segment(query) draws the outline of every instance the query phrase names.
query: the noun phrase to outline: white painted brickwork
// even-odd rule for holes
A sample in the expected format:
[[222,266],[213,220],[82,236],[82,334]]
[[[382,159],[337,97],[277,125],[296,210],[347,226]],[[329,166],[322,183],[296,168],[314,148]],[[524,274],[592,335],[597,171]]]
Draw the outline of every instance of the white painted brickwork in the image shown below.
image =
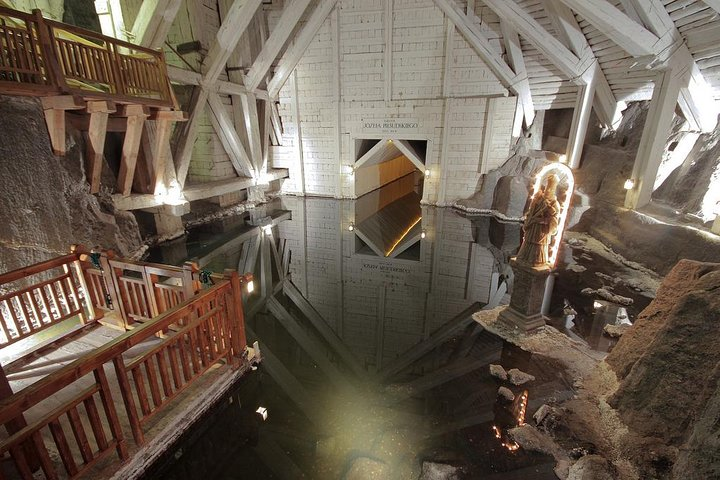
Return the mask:
[[[354,181],[342,167],[354,164],[355,139],[389,137],[428,141],[426,168],[432,172],[425,184],[424,201],[446,203],[472,195],[482,172],[503,162],[508,156],[512,123],[515,111],[515,98],[501,98],[507,92],[457,31],[453,32],[450,49],[445,49],[449,24],[432,0],[339,0],[335,11],[329,15],[296,68],[301,152],[298,143],[294,75],[290,76],[280,93],[280,114],[284,125],[283,145],[272,149],[272,165],[290,169],[290,178],[283,183],[283,192],[290,193],[355,198]],[[497,19],[482,9],[478,9],[474,21],[483,27],[499,48]],[[417,128],[402,129],[392,132],[366,125],[385,122],[417,124]],[[488,124],[487,107],[491,97],[495,103],[492,121]],[[449,114],[450,131],[444,132],[445,113]],[[386,28],[390,23],[393,29],[388,43]],[[388,18],[388,1],[392,1],[392,15]],[[446,50],[450,51],[450,59],[445,58]],[[304,183],[299,176],[304,169]],[[444,150],[449,157],[441,158]],[[443,150],[443,140],[449,144]],[[487,26],[483,20],[494,22]]]

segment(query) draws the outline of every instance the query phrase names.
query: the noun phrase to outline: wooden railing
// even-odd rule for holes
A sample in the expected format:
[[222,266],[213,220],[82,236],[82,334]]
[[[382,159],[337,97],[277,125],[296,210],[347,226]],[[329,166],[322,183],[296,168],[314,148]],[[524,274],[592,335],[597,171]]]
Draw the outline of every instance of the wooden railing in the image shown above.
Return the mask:
[[34,10],[32,14],[0,7],[0,89],[22,94],[54,93],[71,93],[94,97],[107,98],[122,103],[140,103],[152,106],[177,108],[176,102],[169,82],[163,52],[142,47],[91,31],[43,18],[40,10]]
[[[213,286],[79,359],[0,402],[0,424],[7,425],[22,414],[30,421],[27,426],[14,433],[8,429],[10,437],[0,444],[0,455],[9,452],[22,479],[32,479],[31,460],[25,452],[32,448],[47,479],[54,479],[65,475],[57,470],[61,464],[52,462],[50,452],[57,452],[66,475],[74,478],[115,449],[122,460],[128,457],[119,414],[104,367],[114,366],[120,392],[135,443],[141,446],[150,419],[165,408],[170,401],[213,365],[224,362],[237,367],[243,361],[246,344],[241,295],[241,280],[236,271],[227,274]],[[130,357],[130,349],[163,332],[166,332],[161,342],[145,352]],[[56,404],[62,398],[63,404],[48,413],[42,413],[41,405]],[[98,397],[103,407],[102,419],[96,401]]]
[[0,275],[0,288],[8,293],[0,294],[0,348],[14,343],[77,315],[83,324],[96,319],[92,302],[85,302],[85,309],[83,304],[84,296],[87,291],[77,255],[71,254]]

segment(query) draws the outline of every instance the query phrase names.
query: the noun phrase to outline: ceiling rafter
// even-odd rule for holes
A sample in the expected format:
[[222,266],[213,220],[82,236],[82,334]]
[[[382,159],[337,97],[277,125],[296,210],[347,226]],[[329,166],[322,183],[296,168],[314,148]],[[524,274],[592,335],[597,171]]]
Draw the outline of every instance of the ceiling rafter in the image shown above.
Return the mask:
[[279,63],[272,78],[267,87],[268,93],[271,99],[277,98],[279,92],[287,80],[290,74],[295,68],[326,19],[337,3],[337,0],[321,0],[298,35],[296,37],[293,44],[288,48]]
[[[580,58],[589,58],[597,62],[594,54],[572,11],[558,0],[545,0],[545,7],[560,37],[573,52]],[[602,69],[598,68],[595,73],[597,75],[595,91],[595,101],[596,111],[601,122],[606,125],[613,125],[619,117],[626,106],[625,102],[618,102],[612,90]]]
[[435,0],[435,4],[439,7],[452,22],[457,29],[478,55],[492,71],[503,86],[518,94],[517,84],[524,79],[515,73],[507,64],[501,56],[492,45],[489,40],[481,30],[463,10],[456,4],[454,0]]
[[175,18],[182,3],[182,0],[147,0],[142,2],[131,31],[134,42],[142,46],[156,49],[162,47],[165,42],[170,28]]
[[285,44],[299,21],[311,0],[293,0],[290,4],[286,6],[278,22],[268,40],[263,47],[260,53],[253,63],[245,79],[245,83],[248,89],[252,91],[258,87]]
[[526,128],[531,126],[535,116],[535,111],[530,86],[518,33],[506,22],[501,20],[501,30],[509,63],[513,69],[522,79],[515,85],[518,93],[518,98],[525,122]]

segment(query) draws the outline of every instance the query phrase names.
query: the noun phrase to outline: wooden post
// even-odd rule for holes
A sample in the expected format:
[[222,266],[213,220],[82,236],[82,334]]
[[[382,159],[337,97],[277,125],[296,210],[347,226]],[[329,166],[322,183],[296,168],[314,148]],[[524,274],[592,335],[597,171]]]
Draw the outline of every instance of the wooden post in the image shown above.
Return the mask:
[[248,276],[244,276],[242,282],[237,271],[228,269],[225,272],[226,279],[228,276],[232,287],[232,298],[227,303],[232,307],[229,310],[233,316],[230,320],[231,328],[231,342],[233,353],[236,358],[244,358],[247,344],[244,317],[244,312],[242,302],[242,284],[248,281]]
[[[86,248],[80,245],[71,245],[71,253],[77,254],[77,258],[73,263],[73,267],[85,299],[88,312],[88,318],[86,319],[84,313],[81,313],[81,319],[83,324],[96,321],[105,315],[101,311],[97,312],[93,303],[92,298],[89,292],[85,275],[85,271],[82,267],[80,259],[80,254],[86,254],[87,252]],[[81,305],[79,297],[77,300],[78,305]],[[72,281],[72,275],[69,280]],[[67,272],[67,267],[64,268]],[[102,291],[97,294],[102,294]]]
[[127,118],[127,123],[117,184],[118,191],[124,196],[129,196],[131,191],[143,129],[144,123],[149,113],[149,109],[141,105],[124,105],[119,115]]
[[[20,451],[24,457],[27,464],[31,471],[35,471],[39,468],[40,464],[38,460],[39,458],[35,445],[30,441],[24,443]],[[28,425],[23,413],[19,415],[6,423],[5,426],[9,435],[11,436],[24,428]],[[13,392],[2,366],[0,364],[0,401],[12,396]],[[16,458],[19,464],[21,460]]]
[[155,114],[156,126],[154,140],[150,146],[151,157],[146,159],[152,166],[152,170],[154,175],[151,186],[154,194],[158,194],[164,191],[166,187],[164,178],[168,157],[170,153],[169,148],[169,140],[173,122],[180,121],[188,121],[187,113],[180,111],[159,111]]
[[584,77],[586,81],[585,85],[579,86],[566,152],[566,160],[569,167],[576,170],[579,167],[593,103],[598,78],[600,70],[599,64],[596,61]]
[[144,444],[144,436],[137,413],[137,411],[131,387],[127,375],[124,363],[122,359],[122,355],[118,355],[113,361],[117,379],[123,400],[135,443],[139,446]]
[[60,96],[41,97],[41,101],[43,106],[44,114],[51,142],[53,153],[59,156],[64,156],[66,152],[65,137],[66,127],[65,116],[66,110],[76,110],[85,108],[85,104],[82,98],[70,95],[62,95]]
[[35,8],[32,12],[37,23],[37,27],[41,50],[42,55],[49,79],[51,83],[58,87],[59,90],[62,94],[68,92],[68,88],[64,74],[57,60],[52,29],[45,21],[42,15],[42,10]]
[[196,288],[195,275],[199,270],[198,265],[194,262],[187,261],[183,265],[183,275],[182,273],[183,288],[186,301],[193,297],[199,290],[199,288]]
[[100,188],[100,182],[107,124],[109,113],[115,112],[115,108],[112,102],[104,101],[89,101],[87,104],[87,111],[90,115],[90,120],[88,133],[86,153],[87,177],[91,187],[91,193],[98,193]]

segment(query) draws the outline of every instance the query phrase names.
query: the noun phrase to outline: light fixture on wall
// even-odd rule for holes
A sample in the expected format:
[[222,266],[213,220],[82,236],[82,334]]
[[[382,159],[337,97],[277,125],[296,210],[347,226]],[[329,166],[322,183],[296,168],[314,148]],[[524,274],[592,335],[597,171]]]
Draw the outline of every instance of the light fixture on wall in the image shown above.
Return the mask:
[[344,165],[343,168],[344,173],[350,176],[353,176],[354,174],[354,167],[351,165]]
[[352,232],[353,230],[354,232],[355,226],[353,222],[352,221],[348,226],[348,231]]
[[430,177],[431,173],[431,170],[429,169],[425,169],[425,172],[424,170],[425,177]]
[[624,183],[624,189],[627,190],[632,190],[635,186],[635,180],[633,179],[626,179]]
[[421,232],[421,239],[425,239],[426,237],[426,232],[424,228]]
[[256,411],[262,418],[263,420],[267,420],[268,414],[267,408],[260,406]]
[[266,225],[262,227],[263,233],[266,235],[271,235],[272,233],[272,226],[270,225]]
[[249,280],[251,281],[247,282],[246,286],[248,294],[252,293],[254,290],[254,282],[253,280]]
[[559,155],[558,159],[560,163],[567,163],[567,156],[566,154],[562,154],[560,155]]

